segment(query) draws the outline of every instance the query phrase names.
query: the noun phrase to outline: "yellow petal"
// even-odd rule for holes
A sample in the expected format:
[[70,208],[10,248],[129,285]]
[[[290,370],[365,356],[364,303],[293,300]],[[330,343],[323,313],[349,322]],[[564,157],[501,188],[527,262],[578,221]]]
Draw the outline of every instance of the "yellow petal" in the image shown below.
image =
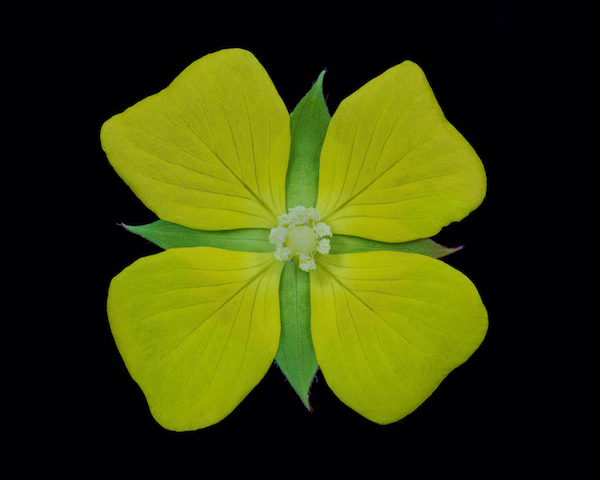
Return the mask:
[[146,396],[152,414],[165,429],[180,431],[195,430],[217,423],[230,413],[261,380],[274,360],[278,348],[280,329],[278,287],[283,263],[274,260],[272,253],[244,253],[205,247],[172,249],[138,260],[114,278],[109,289],[108,312],[112,333],[127,368]]
[[485,196],[486,180],[482,163],[471,146],[445,118],[421,69],[414,63],[407,61],[392,68],[368,83],[342,102],[331,119],[321,153],[321,159],[317,208],[334,233],[358,236],[385,242],[403,242],[433,236],[451,222],[461,220],[479,205]]
[[344,403],[373,422],[387,424],[399,420],[414,411],[437,387],[452,370],[466,361],[482,342],[487,329],[487,314],[475,287],[463,274],[440,261],[423,255],[397,252],[371,252],[366,253],[322,256],[316,271],[311,272],[312,332],[314,347],[318,363],[329,386]]
[[244,228],[270,228],[276,225],[276,216],[285,211],[285,182],[290,146],[289,114],[266,71],[251,53],[238,49],[229,49],[205,56],[190,65],[164,90],[141,101],[124,112],[111,118],[103,125],[101,133],[102,146],[112,166],[140,199],[163,220],[200,230],[222,230]]

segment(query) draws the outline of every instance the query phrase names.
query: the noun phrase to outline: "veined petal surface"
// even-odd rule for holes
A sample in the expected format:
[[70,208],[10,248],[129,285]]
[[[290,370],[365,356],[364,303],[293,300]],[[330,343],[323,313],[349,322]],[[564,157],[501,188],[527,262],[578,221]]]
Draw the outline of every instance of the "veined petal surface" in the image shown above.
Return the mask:
[[102,146],[115,170],[141,200],[163,220],[199,230],[224,230],[244,228],[270,228],[276,225],[276,216],[285,211],[285,181],[290,148],[289,113],[265,70],[251,53],[240,49],[228,49],[205,56],[190,65],[164,90],[141,101],[105,123],[101,131]]
[[424,255],[386,251],[324,256],[319,258],[318,268],[311,273],[311,292],[312,310],[311,325],[314,347],[318,363],[329,386],[344,403],[373,422],[385,424],[397,421],[414,411],[437,387],[452,370],[466,361],[481,343],[487,330],[487,312],[474,285],[463,274],[442,262]]
[[321,153],[317,208],[334,233],[357,236],[385,242],[403,242],[434,236],[445,226],[454,221],[459,221],[480,205],[485,195],[486,185],[485,173],[480,159],[466,140],[445,118],[421,69],[411,61],[405,61],[375,78],[343,101],[331,119]]
[[207,247],[171,249],[139,260],[114,278],[110,285],[107,308],[112,333],[127,368],[146,396],[151,411],[156,420],[166,429],[180,431],[196,430],[218,422],[231,413],[264,376],[275,358],[279,342],[280,328],[278,289],[283,263],[274,260],[272,253],[236,252]]

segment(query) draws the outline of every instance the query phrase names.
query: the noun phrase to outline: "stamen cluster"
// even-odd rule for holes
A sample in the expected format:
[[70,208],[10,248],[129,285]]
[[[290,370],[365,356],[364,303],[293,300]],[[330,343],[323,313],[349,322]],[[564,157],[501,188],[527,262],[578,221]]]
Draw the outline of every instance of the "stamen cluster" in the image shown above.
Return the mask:
[[330,240],[323,237],[331,237],[332,233],[329,226],[322,222],[320,213],[313,207],[308,208],[298,206],[289,209],[288,213],[277,216],[278,226],[271,229],[269,241],[276,246],[275,258],[280,261],[297,261],[300,269],[306,272],[316,269],[315,252],[326,255],[330,252]]

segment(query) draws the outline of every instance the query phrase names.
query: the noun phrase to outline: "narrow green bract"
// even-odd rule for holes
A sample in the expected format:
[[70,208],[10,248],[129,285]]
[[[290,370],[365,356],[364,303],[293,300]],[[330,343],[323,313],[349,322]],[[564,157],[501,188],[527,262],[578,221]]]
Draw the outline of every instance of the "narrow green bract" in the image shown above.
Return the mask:
[[265,229],[242,229],[222,231],[204,231],[192,229],[186,227],[161,220],[149,224],[138,226],[131,226],[123,224],[124,228],[152,242],[163,249],[195,247],[214,247],[233,251],[252,252],[270,252],[274,250],[273,245],[268,242],[269,230]]
[[441,258],[462,249],[462,247],[449,248],[439,244],[431,239],[422,239],[400,243],[389,243],[345,235],[334,235],[331,241],[331,247],[330,254],[337,254],[360,253],[376,251],[393,251],[409,253],[416,253],[436,258]]
[[276,362],[306,407],[311,410],[309,399],[309,390],[318,368],[311,337],[310,317],[311,313],[310,294],[310,278],[308,273],[304,272],[291,263],[286,262],[281,277],[279,294],[280,302],[280,315],[282,326],[279,347],[276,357]]
[[[308,398],[310,386],[318,368],[312,342],[310,324],[310,279],[309,274],[299,269],[296,265],[288,263],[282,273],[279,294],[280,298],[281,336],[276,362],[306,407],[310,409]],[[322,84],[325,71],[322,71],[311,89],[299,103],[291,114],[290,123],[292,141],[286,183],[286,205],[288,209],[301,205],[308,208],[316,205],[317,198],[320,154],[330,117],[322,92]]]
[[326,106],[322,90],[323,77],[326,71],[322,71],[311,89],[299,103],[290,115],[291,142],[290,157],[286,179],[286,205],[288,209],[301,205],[307,208],[316,206],[318,188],[320,157],[321,149],[330,120],[330,115]]

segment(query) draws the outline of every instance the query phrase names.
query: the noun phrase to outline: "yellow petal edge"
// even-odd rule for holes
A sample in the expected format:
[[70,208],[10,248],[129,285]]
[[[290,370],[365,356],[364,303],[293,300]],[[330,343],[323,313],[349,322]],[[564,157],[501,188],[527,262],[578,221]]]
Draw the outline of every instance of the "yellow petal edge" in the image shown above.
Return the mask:
[[111,165],[144,204],[163,220],[200,230],[220,230],[244,228],[270,228],[276,225],[276,216],[285,210],[285,183],[290,147],[289,113],[265,70],[250,52],[239,49],[228,49],[204,56],[189,66],[164,90],[143,100],[105,122],[101,130],[101,143]]
[[110,286],[107,307],[111,330],[127,368],[146,396],[152,415],[166,429],[178,431],[196,430],[217,423],[233,411],[264,376],[275,358],[279,342],[280,326],[278,288],[283,263],[274,261],[272,253],[244,253],[205,247],[172,249],[138,260],[114,278]]
[[459,221],[480,205],[485,195],[486,187],[485,171],[479,158],[467,141],[446,119],[421,68],[408,60],[375,78],[343,101],[331,119],[321,153],[317,208],[334,233],[357,236],[385,242],[402,242],[431,237],[451,222]]
[[318,270],[311,272],[311,299],[312,305],[311,328],[316,357],[327,383],[339,399],[364,417],[378,424],[388,424],[399,420],[412,412],[427,399],[449,373],[468,359],[483,341],[487,330],[487,313],[474,284],[460,272],[440,261],[423,255],[395,252],[370,252],[357,254],[333,255],[320,258]]

